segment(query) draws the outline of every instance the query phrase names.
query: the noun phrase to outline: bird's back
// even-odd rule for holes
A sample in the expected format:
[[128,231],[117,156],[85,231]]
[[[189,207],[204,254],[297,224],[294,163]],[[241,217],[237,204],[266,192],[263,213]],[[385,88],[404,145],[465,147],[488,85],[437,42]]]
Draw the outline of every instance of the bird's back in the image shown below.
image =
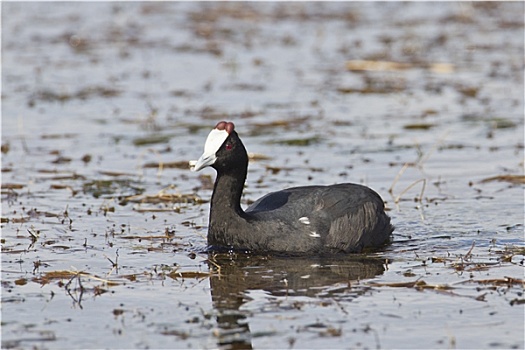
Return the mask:
[[288,223],[294,229],[305,233],[300,237],[304,244],[310,243],[314,247],[323,250],[329,250],[347,252],[358,252],[367,247],[376,247],[386,243],[393,229],[390,223],[390,219],[384,212],[384,204],[380,196],[368,187],[356,184],[345,183],[329,186],[308,186],[291,188],[271,193],[259,199],[246,209],[246,213],[260,220],[267,221],[278,221],[282,223]]

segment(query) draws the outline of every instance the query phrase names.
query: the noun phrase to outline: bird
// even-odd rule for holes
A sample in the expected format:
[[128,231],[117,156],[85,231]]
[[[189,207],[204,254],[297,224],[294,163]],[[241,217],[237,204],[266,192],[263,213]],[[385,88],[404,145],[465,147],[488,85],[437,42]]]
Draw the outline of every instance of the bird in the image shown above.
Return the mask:
[[370,250],[376,250],[389,243],[394,228],[389,217],[385,212],[385,206],[381,197],[369,187],[352,183],[342,183],[331,185],[315,185],[289,188],[269,193],[254,202],[243,211],[241,204],[241,197],[246,179],[249,159],[246,149],[237,132],[233,122],[221,121],[210,131],[204,145],[204,152],[198,160],[190,162],[193,172],[211,166],[217,173],[211,198],[207,240],[209,251],[231,251],[286,255],[319,255],[357,253]]

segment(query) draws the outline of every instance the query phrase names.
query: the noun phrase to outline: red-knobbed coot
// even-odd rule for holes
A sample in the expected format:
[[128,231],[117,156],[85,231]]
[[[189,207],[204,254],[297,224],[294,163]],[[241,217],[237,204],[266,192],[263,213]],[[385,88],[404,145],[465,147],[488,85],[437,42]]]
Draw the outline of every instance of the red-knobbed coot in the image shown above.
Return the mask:
[[389,218],[384,211],[384,204],[380,196],[369,188],[361,185],[348,183],[325,186],[310,186],[290,188],[280,191],[269,193],[256,201],[244,211],[241,207],[240,201],[247,174],[248,156],[244,146],[235,130],[233,123],[222,121],[216,125],[207,138],[202,156],[194,164],[194,172],[211,165],[217,172],[211,202],[208,233],[208,243],[210,249],[245,250],[254,252],[296,254],[312,253],[321,254],[361,252],[365,248],[378,248],[388,241],[393,229]]

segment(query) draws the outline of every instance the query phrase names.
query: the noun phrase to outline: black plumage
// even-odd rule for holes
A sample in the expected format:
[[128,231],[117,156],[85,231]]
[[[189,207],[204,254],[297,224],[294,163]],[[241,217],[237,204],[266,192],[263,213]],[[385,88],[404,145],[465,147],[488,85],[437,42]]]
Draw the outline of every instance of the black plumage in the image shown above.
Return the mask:
[[[346,183],[327,186],[314,186],[296,187],[270,193],[257,200],[244,211],[241,207],[240,202],[248,167],[248,158],[246,150],[232,123],[221,122],[214,128],[220,139],[210,141],[211,135],[208,139],[203,156],[197,161],[196,170],[211,165],[217,172],[211,203],[208,233],[208,244],[211,248],[222,249],[245,250],[256,252],[294,254],[312,253],[316,254],[347,253],[361,252],[364,248],[378,248],[387,243],[393,230],[390,219],[384,211],[384,204],[380,196],[368,187],[356,184]],[[217,149],[212,155],[214,148],[207,144],[215,142]]]

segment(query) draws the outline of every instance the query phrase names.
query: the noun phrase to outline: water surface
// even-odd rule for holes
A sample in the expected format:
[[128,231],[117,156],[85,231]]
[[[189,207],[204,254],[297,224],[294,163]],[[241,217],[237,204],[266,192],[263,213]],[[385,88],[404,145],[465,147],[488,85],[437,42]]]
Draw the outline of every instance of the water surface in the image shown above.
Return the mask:
[[[2,348],[523,348],[524,311],[523,162],[524,109],[523,60],[523,3],[18,3],[2,3]],[[233,120],[252,158],[243,201],[244,206],[270,191],[290,186],[352,182],[366,184],[382,195],[396,228],[391,245],[381,252],[331,259],[204,254],[213,170],[191,173],[186,164],[200,155],[206,135],[219,120]]]

